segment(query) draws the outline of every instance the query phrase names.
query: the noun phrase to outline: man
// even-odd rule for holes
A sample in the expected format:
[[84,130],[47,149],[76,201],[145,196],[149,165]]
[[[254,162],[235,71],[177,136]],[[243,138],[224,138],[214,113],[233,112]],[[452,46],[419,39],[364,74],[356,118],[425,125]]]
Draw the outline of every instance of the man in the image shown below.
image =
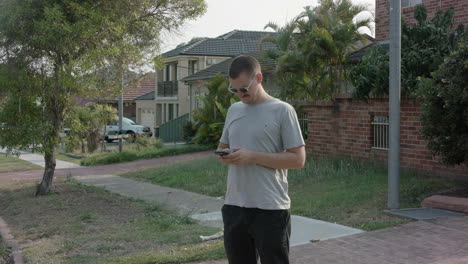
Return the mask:
[[234,104],[229,108],[218,150],[226,150],[229,154],[220,156],[219,160],[223,163],[229,165],[226,196],[222,212],[224,224],[224,242],[227,255],[230,264],[255,264],[259,256],[262,264],[289,263],[289,239],[291,230],[290,211],[290,199],[288,195],[287,169],[302,168],[305,162],[305,148],[295,110],[292,106],[267,94],[262,85],[262,75],[259,62],[251,56],[241,55],[234,59],[229,70],[230,91],[237,94],[241,101]]

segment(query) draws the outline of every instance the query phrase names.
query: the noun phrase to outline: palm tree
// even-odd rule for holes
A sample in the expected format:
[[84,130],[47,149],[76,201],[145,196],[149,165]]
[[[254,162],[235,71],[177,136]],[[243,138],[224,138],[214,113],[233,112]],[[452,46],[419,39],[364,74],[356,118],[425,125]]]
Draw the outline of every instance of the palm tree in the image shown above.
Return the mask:
[[371,20],[367,19],[358,21],[354,18],[366,9],[362,6],[353,5],[350,0],[321,0],[319,6],[313,8],[305,7],[303,12],[283,27],[279,27],[271,22],[264,28],[270,28],[276,31],[276,35],[262,40],[275,43],[278,47],[277,52],[265,52],[265,56],[276,60],[277,64],[276,72],[283,91],[282,96],[291,99],[310,99],[314,98],[325,99],[330,99],[333,94],[340,91],[339,85],[346,79],[347,71],[346,59],[349,53],[357,49],[355,43],[365,37],[357,30],[363,27],[369,28]]
[[218,75],[211,80],[205,86],[209,92],[201,98],[201,107],[195,110],[193,117],[197,128],[197,132],[194,138],[194,142],[198,144],[217,145],[222,132],[224,122],[227,113],[227,109],[230,105],[238,100],[235,96],[228,91],[228,81],[226,77]]

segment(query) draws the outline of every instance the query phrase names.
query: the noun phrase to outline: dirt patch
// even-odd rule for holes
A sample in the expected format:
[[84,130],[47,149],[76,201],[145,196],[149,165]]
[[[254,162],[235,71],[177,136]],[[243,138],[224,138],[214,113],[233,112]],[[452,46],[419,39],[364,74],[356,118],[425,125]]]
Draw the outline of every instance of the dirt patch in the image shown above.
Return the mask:
[[13,263],[13,259],[11,255],[11,253],[8,249],[6,245],[0,236],[0,264],[9,264]]
[[33,263],[88,263],[115,257],[126,256],[141,253],[158,251],[183,245],[191,245],[199,243],[199,235],[208,235],[214,233],[217,229],[198,225],[188,217],[180,217],[156,205],[149,205],[141,201],[129,199],[109,192],[103,189],[85,186],[76,182],[56,178],[54,192],[46,196],[34,197],[34,193],[36,182],[19,181],[11,182],[3,182],[0,186],[0,211],[5,221],[9,224],[12,234],[18,242],[27,261]]

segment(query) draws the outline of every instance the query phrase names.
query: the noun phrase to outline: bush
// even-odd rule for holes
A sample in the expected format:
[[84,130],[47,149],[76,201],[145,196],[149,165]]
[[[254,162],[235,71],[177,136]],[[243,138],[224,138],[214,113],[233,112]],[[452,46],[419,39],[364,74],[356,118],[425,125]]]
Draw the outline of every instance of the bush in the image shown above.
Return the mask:
[[183,139],[188,143],[192,143],[192,140],[195,135],[197,131],[196,127],[194,123],[190,121],[189,121],[184,125],[183,130]]
[[187,153],[202,151],[212,149],[212,146],[196,145],[182,145],[184,146],[169,147],[153,148],[149,147],[142,150],[132,149],[127,149],[121,152],[115,152],[94,154],[80,161],[80,165],[85,166],[91,166],[117,163],[154,158],[177,155]]
[[207,84],[208,94],[201,98],[202,104],[201,108],[196,109],[193,116],[197,130],[196,134],[193,140],[197,144],[216,146],[218,145],[222,132],[227,112],[227,108],[238,99],[228,92],[228,81],[224,76],[217,75]]
[[433,79],[426,78],[421,80],[418,92],[420,97],[423,101],[423,112],[421,118],[423,127],[422,132],[423,136],[429,140],[428,147],[434,154],[441,156],[444,163],[448,165],[454,165],[464,163],[468,164],[468,56],[468,42],[462,42],[459,50],[455,52],[445,59],[437,71],[432,74]]
[[135,141],[136,149],[139,150],[142,148],[147,148],[158,149],[163,147],[163,144],[160,139],[153,138],[147,137],[137,136],[135,139]]
[[[456,31],[452,32],[453,19],[454,11],[451,9],[444,12],[439,12],[435,17],[430,20],[427,19],[426,8],[422,5],[417,5],[414,12],[417,24],[410,26],[403,22],[402,29],[401,52],[401,93],[403,97],[409,97],[413,98],[417,96],[418,78],[422,77],[426,78],[430,78],[432,72],[436,71],[439,66],[450,53],[457,49],[458,42],[462,41],[468,37],[462,25],[458,27]],[[349,79],[355,88],[353,96],[357,99],[363,100],[367,100],[369,96],[387,94],[389,90],[389,53],[381,48],[375,48],[368,54],[363,59],[361,63],[351,69]]]

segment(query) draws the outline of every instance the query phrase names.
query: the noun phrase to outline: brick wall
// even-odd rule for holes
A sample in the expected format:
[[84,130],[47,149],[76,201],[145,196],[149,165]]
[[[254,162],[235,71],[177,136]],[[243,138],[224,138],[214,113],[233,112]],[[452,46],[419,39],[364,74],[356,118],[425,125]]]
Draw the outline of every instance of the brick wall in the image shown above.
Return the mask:
[[[465,24],[463,25],[468,26],[468,0],[422,0],[422,2],[427,8],[428,19],[432,19],[435,15],[438,10],[447,10],[453,6],[455,12],[454,17],[454,28],[460,24]],[[376,41],[380,41],[389,39],[389,6],[390,0],[376,0]],[[405,8],[402,8],[402,15],[409,24],[413,24],[417,21],[414,18],[414,7],[409,7]]]
[[[309,136],[306,144],[307,152],[312,156],[324,156],[343,155],[375,161],[387,165],[388,150],[372,149],[373,140],[372,121],[373,116],[388,116],[388,98],[378,98],[372,99],[367,103],[354,101],[347,95],[336,96],[336,103],[326,102],[305,102],[301,108],[308,114],[309,126]],[[433,156],[427,148],[427,143],[420,134],[421,125],[419,118],[421,111],[421,106],[407,100],[402,100],[401,104],[400,161],[402,167],[428,172],[432,174],[447,176],[468,176],[468,167],[464,166],[447,167],[438,162],[438,158]]]

